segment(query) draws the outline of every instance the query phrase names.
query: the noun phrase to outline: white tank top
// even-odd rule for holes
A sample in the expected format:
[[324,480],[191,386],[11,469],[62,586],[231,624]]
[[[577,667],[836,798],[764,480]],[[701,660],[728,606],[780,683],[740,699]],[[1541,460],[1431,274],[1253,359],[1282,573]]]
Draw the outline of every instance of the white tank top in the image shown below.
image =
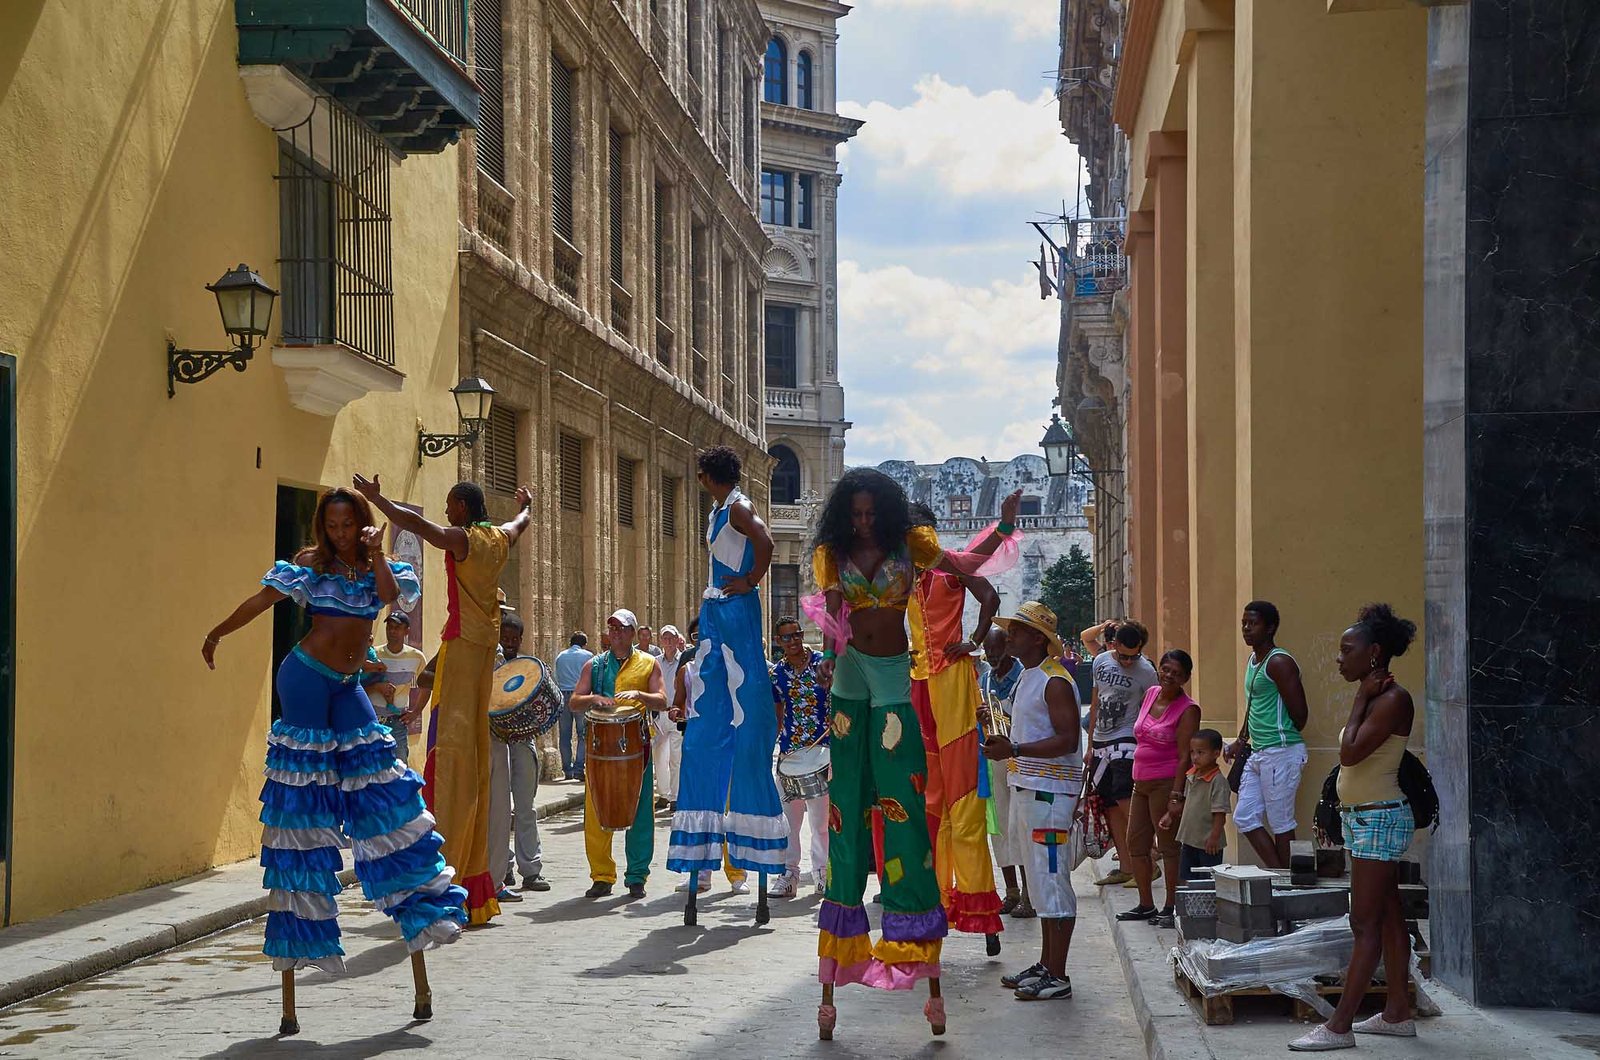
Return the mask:
[[[1049,680],[1060,677],[1069,689],[1074,703],[1073,719],[1078,717],[1076,688],[1059,665],[1052,667],[1048,660],[1044,665],[1024,670],[1016,685],[1011,702],[1011,739],[1014,744],[1030,743],[1047,739],[1057,733],[1050,719],[1045,693]],[[1083,770],[1081,752],[1069,752],[1063,756],[1052,758],[1019,757],[1010,760],[1007,765],[1009,783],[1012,788],[1075,794],[1081,789]]]

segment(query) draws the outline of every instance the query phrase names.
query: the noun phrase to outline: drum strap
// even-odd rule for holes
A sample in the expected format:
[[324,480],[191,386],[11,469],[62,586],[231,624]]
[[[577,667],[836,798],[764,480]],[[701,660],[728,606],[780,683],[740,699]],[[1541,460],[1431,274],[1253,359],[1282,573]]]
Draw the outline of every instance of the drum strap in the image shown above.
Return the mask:
[[[591,681],[593,693],[608,698],[614,698],[616,679],[621,667],[627,660],[619,660],[612,651],[607,650],[597,655],[591,668]],[[633,655],[630,649],[629,658]]]

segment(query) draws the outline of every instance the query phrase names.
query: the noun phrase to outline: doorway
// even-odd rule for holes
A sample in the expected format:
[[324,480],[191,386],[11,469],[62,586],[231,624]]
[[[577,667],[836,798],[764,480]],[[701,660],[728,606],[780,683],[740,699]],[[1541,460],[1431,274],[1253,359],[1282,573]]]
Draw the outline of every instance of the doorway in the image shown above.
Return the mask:
[[[277,488],[274,551],[274,558],[291,559],[299,550],[314,543],[313,522],[318,499],[317,491],[280,484]],[[275,722],[282,714],[277,688],[278,667],[293,648],[310,630],[312,621],[306,610],[285,600],[273,609],[273,644],[272,673],[273,689],[271,716]]]

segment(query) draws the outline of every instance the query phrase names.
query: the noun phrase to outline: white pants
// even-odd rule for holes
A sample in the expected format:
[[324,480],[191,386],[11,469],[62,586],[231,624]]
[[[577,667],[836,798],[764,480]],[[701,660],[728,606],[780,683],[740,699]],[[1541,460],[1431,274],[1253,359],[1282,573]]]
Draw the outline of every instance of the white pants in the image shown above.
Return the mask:
[[490,772],[490,817],[488,835],[488,863],[496,889],[501,886],[512,865],[513,849],[506,845],[514,827],[514,857],[517,870],[525,881],[542,873],[542,848],[538,827],[536,800],[540,777],[540,765],[537,751],[532,741],[507,743],[491,735]]
[[1277,747],[1254,750],[1245,763],[1235,810],[1235,823],[1241,835],[1264,826],[1275,836],[1293,832],[1296,827],[1296,798],[1301,777],[1308,755],[1307,747],[1303,743]]
[[1072,827],[1072,820],[1077,800],[1075,796],[1062,793],[1047,793],[1021,788],[1011,791],[1011,819],[1007,826],[1028,839],[1029,859],[1027,864],[1028,890],[1033,905],[1039,916],[1046,918],[1073,918],[1076,914],[1076,898],[1071,877],[1070,846],[1066,841]]
[[798,873],[801,861],[801,851],[800,840],[803,821],[809,817],[811,834],[810,858],[812,873],[825,872],[828,858],[828,815],[830,803],[829,797],[825,794],[810,799],[786,801],[783,806],[789,825],[789,840],[786,856],[786,866],[791,873]]
[[681,761],[683,734],[663,711],[653,715],[655,735],[652,746],[652,754],[656,793],[658,797],[673,801],[677,799],[679,769]]

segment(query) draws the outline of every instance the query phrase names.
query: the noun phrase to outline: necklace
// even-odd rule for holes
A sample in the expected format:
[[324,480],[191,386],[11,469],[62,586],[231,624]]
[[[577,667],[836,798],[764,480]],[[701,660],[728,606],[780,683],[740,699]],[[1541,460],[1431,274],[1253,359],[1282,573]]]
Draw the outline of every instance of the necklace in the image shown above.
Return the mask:
[[357,568],[336,555],[333,561],[344,568],[346,572],[345,576],[350,580],[359,580],[360,574]]

